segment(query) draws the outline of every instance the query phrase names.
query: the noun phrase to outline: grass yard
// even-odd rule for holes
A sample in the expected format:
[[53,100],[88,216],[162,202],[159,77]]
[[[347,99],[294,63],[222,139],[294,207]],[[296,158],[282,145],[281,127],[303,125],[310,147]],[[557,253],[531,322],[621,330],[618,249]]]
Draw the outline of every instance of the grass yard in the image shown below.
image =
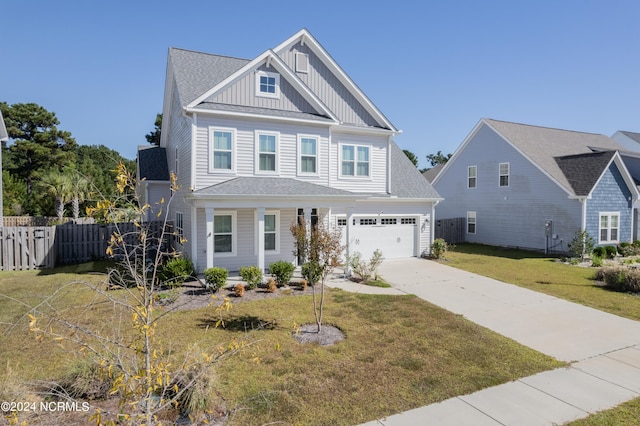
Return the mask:
[[[325,323],[339,327],[346,336],[345,341],[326,347],[298,343],[292,336],[293,325],[313,322],[311,296],[282,297],[235,304],[225,318],[227,329],[216,329],[213,308],[173,312],[162,320],[157,329],[158,340],[178,359],[193,343],[206,352],[235,339],[246,339],[252,343],[239,354],[224,361],[216,370],[217,389],[230,413],[229,423],[235,425],[280,423],[313,425],[335,424],[353,425],[561,366],[560,362],[523,346],[413,296],[378,296],[354,294],[337,290],[329,292],[325,310]],[[27,331],[26,308],[15,300],[35,304],[65,283],[81,280],[104,280],[104,276],[88,273],[105,268],[103,264],[86,264],[78,266],[38,272],[0,272],[0,294],[15,299],[0,298],[0,360],[0,386],[7,393],[7,386],[22,382],[60,378],[81,361],[77,350],[46,340],[37,343]],[[60,293],[56,306],[67,318],[107,330],[114,323],[109,306],[86,289],[78,287]],[[267,328],[258,328],[257,324],[269,324]],[[17,321],[18,325],[12,329],[8,325]]]
[[640,320],[640,296],[607,290],[597,285],[593,279],[596,269],[573,266],[558,262],[556,258],[536,253],[510,249],[505,249],[477,244],[459,244],[453,250],[447,252],[444,264],[492,278],[524,287],[617,315],[635,320]]

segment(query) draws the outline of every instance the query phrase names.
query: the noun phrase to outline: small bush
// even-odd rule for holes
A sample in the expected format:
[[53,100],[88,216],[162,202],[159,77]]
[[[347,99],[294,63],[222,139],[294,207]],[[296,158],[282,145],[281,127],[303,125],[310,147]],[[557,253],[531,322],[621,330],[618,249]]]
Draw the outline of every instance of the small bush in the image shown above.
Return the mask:
[[608,245],[604,247],[606,255],[607,258],[612,259],[616,256],[617,252],[616,246]]
[[163,283],[168,286],[177,286],[181,285],[189,278],[195,275],[195,269],[191,260],[187,258],[179,257],[171,259],[165,263],[160,274],[160,278]]
[[278,286],[287,285],[292,279],[295,268],[295,266],[291,263],[283,260],[274,262],[269,265],[269,270],[272,275],[275,279]]
[[245,293],[245,287],[243,284],[239,283],[234,286],[234,292],[237,298],[238,297],[243,297]]
[[635,250],[631,243],[626,242],[622,242],[618,244],[617,251],[624,257],[628,257],[634,255]]
[[307,282],[313,285],[317,284],[321,280],[322,276],[322,270],[320,266],[319,266],[317,262],[307,262],[302,265],[301,270],[302,277],[306,280],[305,284],[305,288]]
[[640,249],[640,240],[634,240],[632,243],[632,247],[633,245],[636,249]]
[[606,267],[600,269],[595,278],[604,282],[605,287],[617,291],[633,292],[636,293],[640,292],[640,270],[635,268],[617,267]]
[[570,252],[573,256],[571,257],[579,257],[582,262],[586,256],[593,251],[595,245],[595,241],[587,232],[582,230],[578,230],[575,234],[572,240],[568,242],[568,247]]
[[594,255],[591,257],[592,263],[591,267],[602,267],[603,261],[602,257]]
[[379,277],[376,271],[378,267],[384,259],[380,250],[376,249],[368,262],[362,259],[362,255],[358,252],[354,252],[352,256],[348,260],[350,265],[353,270],[365,283],[373,279],[377,280]]
[[241,267],[239,272],[240,276],[247,284],[247,289],[251,290],[257,288],[258,285],[262,283],[263,275],[261,269],[257,266],[253,265],[255,266]]
[[606,252],[604,247],[602,246],[598,246],[593,249],[592,254],[593,256],[597,256],[603,258],[606,256]]
[[276,281],[272,278],[268,280],[267,285],[267,291],[270,293],[274,293],[277,289]]
[[225,285],[228,277],[228,271],[226,268],[218,267],[207,268],[204,272],[205,280],[208,289],[209,287],[214,293]]
[[433,243],[431,247],[431,254],[433,258],[438,259],[442,259],[444,256],[448,248],[448,246],[445,240],[441,238],[438,238],[433,241]]

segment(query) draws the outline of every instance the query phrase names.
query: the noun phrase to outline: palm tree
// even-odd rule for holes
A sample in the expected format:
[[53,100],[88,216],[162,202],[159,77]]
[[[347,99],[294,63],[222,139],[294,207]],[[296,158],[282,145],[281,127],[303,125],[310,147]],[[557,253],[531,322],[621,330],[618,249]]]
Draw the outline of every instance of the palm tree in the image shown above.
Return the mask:
[[55,198],[55,209],[59,224],[62,223],[65,204],[70,200],[71,188],[71,179],[69,175],[61,172],[56,169],[52,169],[42,176],[40,180],[39,185],[42,189]]
[[76,171],[73,171],[73,174],[70,175],[70,195],[72,206],[72,210],[74,222],[78,221],[80,210],[80,203],[84,202],[89,194],[89,190],[90,184],[89,180]]

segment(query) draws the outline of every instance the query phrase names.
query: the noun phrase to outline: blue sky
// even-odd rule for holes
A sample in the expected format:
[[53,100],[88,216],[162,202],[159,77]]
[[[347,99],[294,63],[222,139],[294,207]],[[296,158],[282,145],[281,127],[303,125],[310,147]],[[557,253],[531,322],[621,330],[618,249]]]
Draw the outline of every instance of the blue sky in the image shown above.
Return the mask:
[[152,130],[156,113],[161,112],[168,47],[174,47],[251,59],[306,27],[387,117],[404,133],[396,138],[400,146],[417,154],[422,168],[428,165],[425,155],[438,151],[453,152],[482,117],[610,135],[619,129],[640,132],[640,4],[637,0],[435,1],[426,0],[385,2],[379,1],[213,1],[63,1],[3,0],[0,6],[0,100],[11,104],[35,102],[58,114],[61,129],[70,131],[80,144],[103,144],[132,159],[138,145],[147,143],[143,136]]

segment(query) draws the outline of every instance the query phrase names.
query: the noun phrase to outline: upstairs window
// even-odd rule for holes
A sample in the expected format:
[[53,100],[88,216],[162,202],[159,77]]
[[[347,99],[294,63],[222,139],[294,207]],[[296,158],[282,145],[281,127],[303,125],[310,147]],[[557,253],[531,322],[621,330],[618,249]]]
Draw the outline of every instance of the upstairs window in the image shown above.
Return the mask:
[[259,172],[270,172],[277,173],[277,159],[278,139],[278,135],[274,133],[256,133],[258,141],[257,152],[257,163]]
[[299,172],[305,174],[318,174],[317,166],[318,168],[317,161],[318,139],[314,137],[301,136],[299,140],[299,150],[300,154],[299,163]]
[[499,166],[499,186],[501,187],[505,187],[509,186],[510,164],[510,163],[506,162],[508,163],[500,163]]
[[477,166],[469,166],[468,169],[468,188],[476,188],[477,184]]
[[233,171],[233,159],[234,137],[234,131],[225,129],[211,129],[211,147],[210,170],[211,172],[228,171],[228,172]]
[[280,79],[280,75],[276,73],[267,72],[263,71],[259,71],[256,75],[256,93],[258,96],[278,98],[280,93],[279,84]]
[[342,145],[341,152],[341,176],[367,177],[370,176],[370,149],[368,146],[350,145]]

